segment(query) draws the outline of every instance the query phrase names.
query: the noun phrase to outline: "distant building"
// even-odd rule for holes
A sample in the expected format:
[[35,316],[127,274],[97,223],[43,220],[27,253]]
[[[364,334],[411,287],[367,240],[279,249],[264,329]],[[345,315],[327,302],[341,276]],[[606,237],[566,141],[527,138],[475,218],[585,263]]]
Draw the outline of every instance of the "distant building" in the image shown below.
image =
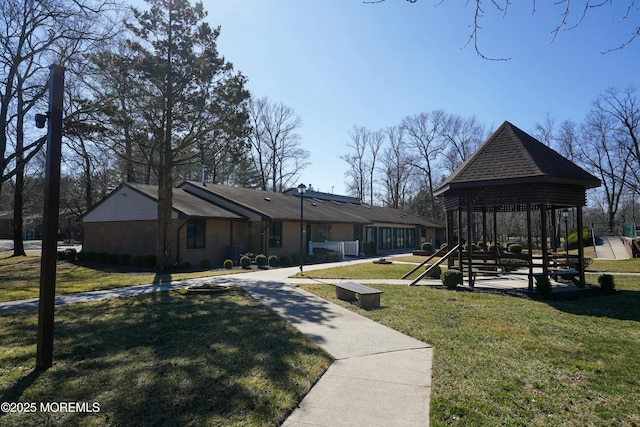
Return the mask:
[[[188,262],[197,265],[205,259],[216,265],[229,258],[237,262],[238,255],[245,252],[262,253],[266,255],[287,256],[300,252],[300,198],[295,188],[282,193],[186,181],[174,189],[171,231],[173,237],[171,258],[178,263]],[[416,250],[424,240],[439,245],[444,239],[444,223],[395,209],[363,205],[356,198],[309,191],[303,200],[304,252],[308,254],[311,242],[358,242],[358,252],[385,253]],[[154,254],[157,234],[157,186],[127,183],[120,186],[80,218],[83,230],[83,251],[136,255]]]

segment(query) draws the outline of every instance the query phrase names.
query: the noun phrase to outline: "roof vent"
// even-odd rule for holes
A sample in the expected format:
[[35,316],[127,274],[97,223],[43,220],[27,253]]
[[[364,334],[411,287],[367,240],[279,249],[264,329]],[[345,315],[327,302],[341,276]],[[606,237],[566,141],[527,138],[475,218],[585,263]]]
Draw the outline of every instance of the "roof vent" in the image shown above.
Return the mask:
[[265,197],[264,200],[268,202],[272,201],[271,200],[271,198],[267,197]]

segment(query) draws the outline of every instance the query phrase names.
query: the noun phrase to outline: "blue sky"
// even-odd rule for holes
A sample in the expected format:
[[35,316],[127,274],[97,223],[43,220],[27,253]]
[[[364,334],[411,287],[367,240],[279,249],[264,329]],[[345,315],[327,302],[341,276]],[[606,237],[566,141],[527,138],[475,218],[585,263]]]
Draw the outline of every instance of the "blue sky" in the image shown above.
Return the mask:
[[359,0],[203,0],[210,24],[223,27],[218,41],[220,52],[249,78],[248,88],[258,97],[264,96],[292,107],[302,119],[301,143],[310,153],[311,165],[301,172],[301,181],[317,190],[344,194],[347,164],[338,157],[348,152],[349,132],[355,124],[375,130],[398,124],[405,116],[438,109],[464,116],[474,115],[492,131],[506,119],[529,133],[548,114],[559,122],[565,119],[581,121],[595,98],[610,87],[625,87],[632,84],[639,89],[640,40],[618,51],[602,54],[624,42],[635,27],[630,20],[615,24],[625,13],[624,6],[608,6],[593,10],[579,27],[570,31],[562,31],[550,45],[551,32],[558,23],[563,5],[538,1],[536,13],[532,14],[533,1],[519,0],[504,17],[487,6],[479,41],[484,54],[491,57],[512,58],[507,61],[490,61],[480,58],[471,45],[466,47],[474,10],[462,1],[447,0],[439,6],[435,0],[419,0],[414,5],[403,0],[391,0],[378,4],[365,4]]

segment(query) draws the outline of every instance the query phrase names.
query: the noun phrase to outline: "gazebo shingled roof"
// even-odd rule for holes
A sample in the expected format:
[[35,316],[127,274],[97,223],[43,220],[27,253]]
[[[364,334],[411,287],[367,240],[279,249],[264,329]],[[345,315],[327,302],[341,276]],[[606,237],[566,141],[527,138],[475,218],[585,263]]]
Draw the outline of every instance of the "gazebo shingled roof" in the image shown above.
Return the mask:
[[[533,261],[531,237],[531,211],[540,210],[543,275],[549,274],[547,246],[547,212],[551,210],[551,221],[555,222],[555,211],[559,208],[576,208],[577,229],[582,229],[582,207],[586,205],[586,190],[600,186],[600,180],[506,120],[478,149],[475,153],[454,171],[434,193],[443,198],[447,216],[447,236],[449,247],[453,246],[455,222],[454,211],[457,211],[458,237],[462,242],[463,212],[466,210],[467,240],[471,240],[472,211],[483,211],[483,225],[487,211],[494,211],[494,240],[497,233],[495,229],[495,216],[498,211],[526,211],[529,242],[529,289],[533,290]],[[472,287],[472,254],[464,254],[460,245],[457,254],[462,269],[462,258],[467,257],[469,281]],[[578,233],[580,265],[583,265],[582,233]],[[583,286],[585,281],[583,268],[579,273],[579,281]]]
[[470,158],[461,165],[439,186],[434,195],[443,197],[446,210],[467,205],[470,201],[473,208],[492,206],[521,206],[528,203],[555,206],[586,206],[585,190],[599,186],[600,180],[507,121],[505,121],[478,149]]

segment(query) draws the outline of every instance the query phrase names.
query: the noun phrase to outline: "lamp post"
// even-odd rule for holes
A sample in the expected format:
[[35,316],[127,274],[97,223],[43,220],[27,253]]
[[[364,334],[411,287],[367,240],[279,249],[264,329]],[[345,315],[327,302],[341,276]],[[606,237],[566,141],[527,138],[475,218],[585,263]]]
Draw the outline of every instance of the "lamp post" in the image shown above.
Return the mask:
[[562,218],[564,219],[565,225],[565,251],[568,256],[569,245],[568,247],[568,222],[569,210],[565,208],[561,212]]
[[300,184],[297,188],[298,192],[300,195],[300,274],[303,275],[304,251],[304,239],[303,218],[303,205],[304,195],[306,191],[306,187],[304,184]]

